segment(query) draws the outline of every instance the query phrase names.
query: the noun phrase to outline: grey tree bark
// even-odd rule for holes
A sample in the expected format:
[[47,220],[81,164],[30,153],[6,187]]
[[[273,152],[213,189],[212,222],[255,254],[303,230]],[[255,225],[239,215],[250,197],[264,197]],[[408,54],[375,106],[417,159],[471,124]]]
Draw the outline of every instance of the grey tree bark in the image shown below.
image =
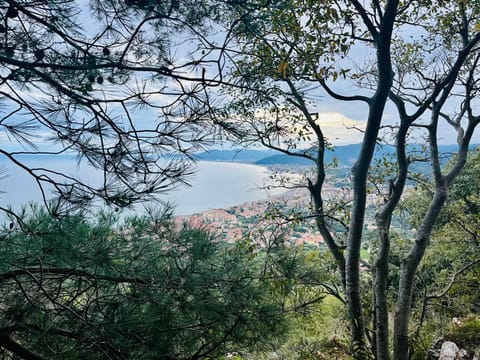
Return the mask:
[[408,327],[414,286],[415,276],[429,242],[432,230],[436,220],[447,199],[448,189],[451,184],[463,168],[467,160],[468,149],[473,132],[475,128],[480,122],[480,117],[474,117],[469,119],[469,123],[462,139],[455,163],[453,167],[448,174],[442,175],[437,143],[437,131],[438,117],[440,113],[439,102],[434,108],[432,117],[433,119],[429,129],[429,135],[431,147],[432,161],[432,167],[435,183],[435,190],[433,198],[427,211],[417,232],[414,243],[409,253],[402,263],[399,287],[395,311],[394,328],[394,360],[409,360],[409,334]]
[[[395,179],[391,180],[387,198],[384,204],[376,215],[377,234],[379,243],[374,269],[374,299],[373,303],[374,309],[375,347],[376,360],[390,360],[389,335],[389,309],[387,299],[387,292],[389,269],[390,241],[390,227],[393,213],[399,202],[404,190],[408,173],[409,162],[406,155],[406,139],[410,122],[406,115],[404,106],[399,106],[401,120],[401,124],[397,134],[396,147],[397,173]],[[394,100],[401,101],[397,98]]]
[[[359,262],[363,228],[365,216],[367,187],[367,178],[381,123],[384,110],[393,81],[393,75],[390,50],[392,31],[398,5],[398,0],[392,0],[387,2],[380,26],[377,28],[371,21],[361,4],[357,1],[351,1],[362,17],[375,42],[377,53],[376,52],[378,77],[375,94],[370,100],[366,131],[363,139],[361,151],[353,170],[353,198],[352,213],[347,246],[346,271],[346,286],[347,308],[351,323],[351,340],[354,347],[365,348],[365,321],[361,302]],[[365,355],[354,353],[355,358],[361,358]]]

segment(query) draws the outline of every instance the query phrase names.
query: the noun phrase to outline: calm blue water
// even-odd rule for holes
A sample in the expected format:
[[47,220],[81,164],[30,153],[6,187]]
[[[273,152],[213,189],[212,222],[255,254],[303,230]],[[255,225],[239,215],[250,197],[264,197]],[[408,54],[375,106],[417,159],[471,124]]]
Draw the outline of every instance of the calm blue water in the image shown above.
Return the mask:
[[217,162],[199,162],[198,171],[193,179],[191,188],[183,188],[170,193],[170,199],[177,204],[177,214],[190,214],[213,208],[224,208],[246,202],[264,199],[271,195],[279,194],[281,190],[274,190],[267,191],[260,188],[269,175],[268,169],[258,166],[246,164]]
[[[165,201],[169,201],[176,204],[176,213],[181,215],[190,214],[213,208],[223,208],[240,204],[245,202],[265,199],[271,194],[278,194],[280,190],[268,192],[260,188],[268,177],[269,171],[263,167],[248,164],[213,162],[197,162],[197,173],[188,179],[192,187],[183,187],[175,190],[160,198]],[[0,200],[1,206],[11,205],[17,210],[24,204],[31,202],[38,202],[42,200],[42,195],[38,187],[26,171],[13,166],[0,157],[0,164],[6,165],[8,177],[0,179]],[[55,170],[67,175],[75,176],[93,183],[101,181],[100,174],[93,169],[84,166],[78,167],[74,159],[67,157],[42,157],[34,159],[30,158],[21,159],[30,167],[43,167]]]

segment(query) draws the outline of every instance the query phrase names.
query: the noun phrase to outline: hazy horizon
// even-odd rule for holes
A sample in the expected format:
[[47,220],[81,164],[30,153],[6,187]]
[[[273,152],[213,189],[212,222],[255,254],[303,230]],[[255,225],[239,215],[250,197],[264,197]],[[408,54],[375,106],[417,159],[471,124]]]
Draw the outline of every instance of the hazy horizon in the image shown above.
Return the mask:
[[[259,165],[225,162],[199,161],[196,166],[196,173],[189,179],[192,186],[179,188],[158,196],[160,200],[175,204],[175,215],[186,215],[214,208],[223,208],[237,205],[247,202],[265,199],[270,195],[267,191],[260,188],[268,178],[270,172],[267,168]],[[0,186],[3,192],[0,196],[0,201],[4,207],[11,205],[14,210],[19,210],[21,206],[33,202],[42,202],[41,194],[33,179],[18,167],[7,166],[8,176],[0,180]],[[70,174],[78,176],[82,179],[91,182],[100,181],[100,173],[92,168],[78,168],[73,158],[56,156],[49,159],[43,159],[42,164],[36,162],[35,166],[44,166]],[[27,159],[26,164],[33,165],[32,159]],[[269,193],[281,193],[280,189]]]

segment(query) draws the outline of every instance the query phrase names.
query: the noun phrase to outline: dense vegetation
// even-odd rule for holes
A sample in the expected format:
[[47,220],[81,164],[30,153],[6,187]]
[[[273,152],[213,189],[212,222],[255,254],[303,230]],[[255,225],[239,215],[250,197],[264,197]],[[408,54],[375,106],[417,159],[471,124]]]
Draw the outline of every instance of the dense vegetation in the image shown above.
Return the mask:
[[[317,227],[337,264],[344,291],[349,322],[351,348],[356,359],[368,358],[406,360],[410,358],[412,317],[411,310],[414,305],[417,274],[429,246],[434,227],[456,178],[466,164],[472,138],[480,122],[475,102],[478,92],[478,70],[480,35],[480,11],[476,1],[433,2],[429,1],[405,2],[396,0],[376,1],[305,1],[285,0],[266,7],[245,8],[235,44],[240,47],[230,78],[235,87],[226,87],[232,101],[221,123],[239,144],[258,144],[285,154],[310,161],[314,170],[300,182],[288,185],[306,187],[312,198],[311,211],[305,218],[315,217]],[[334,140],[327,137],[329,114],[322,111],[321,95],[354,116],[366,119],[361,131],[361,150],[351,166],[351,181],[345,184],[351,193],[347,199],[331,198],[328,187],[333,181],[327,177],[328,150]],[[405,243],[408,250],[397,254],[392,219],[411,183],[420,180],[414,166],[416,162],[428,163],[432,180],[428,184],[431,195],[422,211],[417,214],[419,222],[412,240]],[[367,207],[375,207],[375,232],[377,239],[371,284],[365,286],[359,264],[366,239],[364,235]],[[369,186],[376,164],[374,155],[381,145],[377,142],[395,145],[395,156],[380,163],[384,168],[374,181],[373,188]],[[444,133],[456,143],[454,162],[447,167],[438,148]],[[399,255],[398,288],[391,288],[388,283],[393,271],[388,258]],[[345,211],[337,220],[348,230],[338,235],[333,225],[340,209]],[[424,139],[426,145],[423,150],[410,144]]]
[[0,290],[2,297],[0,339],[3,355],[11,354],[25,358],[87,359],[184,359],[218,358],[232,351],[260,349],[279,340],[286,329],[280,300],[273,296],[270,284],[262,274],[267,270],[259,255],[254,256],[238,243],[228,243],[205,230],[183,227],[176,229],[170,218],[158,216],[133,217],[121,222],[113,215],[99,214],[91,219],[76,215],[55,219],[42,210],[35,210],[25,218],[21,229],[6,227],[1,231],[1,257]]
[[[356,359],[401,360],[424,356],[434,336],[443,335],[471,347],[478,327],[478,295],[479,155],[469,156],[474,135],[480,123],[478,112],[480,45],[480,6],[476,0],[437,1],[359,0],[316,1],[306,0],[171,0],[167,1],[127,0],[5,0],[0,5],[0,98],[1,161],[28,175],[43,199],[43,208],[20,213],[3,203],[0,209],[11,217],[1,234],[0,313],[0,348],[6,358],[134,358],[195,359],[220,357],[314,359],[351,356]],[[283,212],[273,206],[266,216],[272,223],[242,239],[220,239],[202,229],[176,228],[167,215],[136,217],[121,221],[109,213],[87,216],[101,200],[116,213],[139,202],[159,200],[157,196],[188,181],[194,152],[225,138],[241,146],[259,145],[310,162],[313,169],[293,184],[279,176],[280,185],[306,188],[312,198],[310,207]],[[343,112],[352,102],[363,123],[360,148],[339,193],[328,192],[338,181],[327,176],[333,139],[327,139],[320,100],[330,98]],[[79,163],[95,168],[103,176],[99,183],[24,161],[29,156],[76,154]],[[313,220],[327,248],[306,249],[289,244],[289,227]],[[444,136],[457,142],[450,161],[443,160],[439,144]],[[396,233],[400,211],[407,218],[408,232]],[[374,158],[384,145],[396,149],[392,155]],[[417,161],[429,165],[428,179],[416,170]],[[449,317],[464,318],[463,325],[449,329]],[[410,145],[424,139],[425,148]],[[367,250],[371,254],[370,264],[364,263]],[[6,175],[8,166],[1,166],[0,175]],[[364,230],[368,220],[374,229]]]
[[[152,212],[148,215],[120,220],[117,214],[100,213],[89,217],[80,214],[56,218],[36,206],[24,211],[21,222],[6,223],[1,233],[0,257],[1,261],[0,290],[2,297],[0,340],[4,356],[16,355],[28,359],[132,358],[139,359],[193,359],[234,357],[238,359],[324,359],[348,357],[348,322],[339,288],[333,260],[326,250],[293,245],[288,239],[288,227],[258,229],[246,238],[228,242],[205,230],[175,223],[168,213]],[[436,226],[423,264],[418,274],[412,310],[412,356],[417,359],[425,358],[434,341],[440,337],[452,340],[472,352],[478,344],[480,251],[480,199],[471,179],[480,177],[480,152],[477,151],[455,184],[450,198]],[[413,227],[418,226],[418,215],[432,194],[420,187],[411,190],[402,205],[403,218]],[[401,258],[412,240],[399,233],[395,238],[390,264],[393,272],[388,282],[393,294],[398,285]],[[361,277],[366,290],[370,287],[372,272],[367,267]],[[375,256],[376,240],[369,244],[370,257]],[[452,318],[462,319],[460,325],[452,326]]]

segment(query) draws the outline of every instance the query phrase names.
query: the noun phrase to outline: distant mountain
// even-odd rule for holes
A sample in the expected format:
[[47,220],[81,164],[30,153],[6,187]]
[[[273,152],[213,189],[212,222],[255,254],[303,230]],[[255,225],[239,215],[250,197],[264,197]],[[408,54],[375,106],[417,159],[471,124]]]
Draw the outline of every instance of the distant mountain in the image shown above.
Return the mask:
[[[335,150],[327,150],[325,154],[325,158],[326,162],[331,162],[336,157],[340,163],[344,165],[352,165],[356,158],[357,158],[361,148],[361,144],[350,144],[352,145],[338,146],[333,149]],[[261,165],[294,165],[298,166],[305,165],[309,166],[313,165],[312,162],[307,159],[300,157],[296,156],[292,156],[284,154],[277,154],[262,159],[256,162],[256,164]],[[309,151],[315,151],[315,148]]]
[[[228,150],[220,150],[217,149],[195,154],[196,159],[206,161],[220,161],[235,162],[252,163],[260,165],[294,165],[298,166],[307,165],[307,166],[312,165],[311,161],[301,157],[291,156],[272,150],[254,150],[250,149]],[[353,145],[340,146],[335,148],[335,151],[328,150],[326,154],[326,161],[332,161],[335,155],[342,164],[352,164],[358,155],[360,148],[360,144],[351,144]]]
[[[348,166],[353,164],[359,155],[361,148],[361,144],[350,144],[352,145],[340,146],[335,147],[334,150],[327,150],[325,156],[326,162],[331,162],[335,156],[341,165]],[[304,158],[296,156],[291,156],[284,154],[276,154],[257,161],[255,164],[262,165],[292,165],[300,166],[304,165],[311,166],[312,162]],[[390,145],[384,145],[377,147],[374,156],[377,160],[383,157],[391,157],[395,155],[395,147]],[[450,155],[456,152],[459,147],[456,145],[440,145],[439,150],[444,156],[444,161],[448,161]],[[423,151],[422,145],[418,144],[413,144],[408,147],[409,154],[416,153],[429,155]],[[477,148],[480,145],[470,145],[471,149]],[[419,166],[424,167],[421,163]]]
[[311,166],[313,165],[312,161],[302,157],[291,156],[283,154],[279,154],[275,155],[269,156],[255,162],[256,165],[285,165],[306,166]]
[[[311,161],[302,157],[288,155],[271,150],[257,150],[244,149],[240,150],[213,150],[196,154],[197,160],[212,161],[221,161],[234,162],[251,163],[259,165],[281,165],[304,166],[309,166],[313,165]],[[331,162],[335,157],[341,165],[348,166],[352,165],[357,158],[360,152],[361,144],[350,144],[352,145],[338,146],[332,150],[327,150],[325,157],[326,162]],[[395,146],[383,145],[378,147],[375,152],[375,158],[380,159],[385,156],[388,157],[395,155]],[[450,154],[454,153],[459,148],[455,145],[440,145],[439,149],[441,153],[445,154],[445,160],[448,160]],[[423,153],[422,145],[418,144],[413,144],[409,146],[409,153],[419,152]],[[480,145],[471,145],[472,150]],[[314,149],[309,151],[315,151]]]
[[215,161],[236,162],[251,163],[255,163],[260,160],[271,156],[277,152],[270,150],[263,150],[241,149],[237,150],[212,150],[196,154],[195,157],[196,159],[204,161]]

